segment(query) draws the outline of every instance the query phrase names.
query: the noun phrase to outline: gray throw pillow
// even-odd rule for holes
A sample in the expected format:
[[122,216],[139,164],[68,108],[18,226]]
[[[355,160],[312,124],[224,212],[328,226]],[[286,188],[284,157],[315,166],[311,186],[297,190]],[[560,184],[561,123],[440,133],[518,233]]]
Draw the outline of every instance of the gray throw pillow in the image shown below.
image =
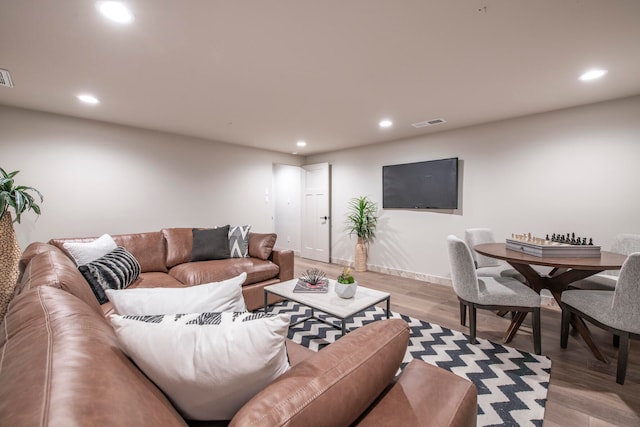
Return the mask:
[[193,243],[190,261],[201,261],[221,259],[226,259],[230,257],[229,244],[229,225],[212,229],[192,229],[193,239]]

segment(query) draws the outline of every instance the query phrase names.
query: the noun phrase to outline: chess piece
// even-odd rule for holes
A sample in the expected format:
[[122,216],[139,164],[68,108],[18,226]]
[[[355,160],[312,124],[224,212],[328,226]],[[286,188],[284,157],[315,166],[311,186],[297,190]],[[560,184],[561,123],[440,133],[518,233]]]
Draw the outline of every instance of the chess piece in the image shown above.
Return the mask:
[[545,239],[546,240],[548,241],[549,240],[549,236],[550,235],[546,234]]
[[587,245],[587,239],[586,237],[582,239],[582,245]]
[[589,243],[587,244],[592,245],[593,245],[593,239],[591,238],[589,238]]

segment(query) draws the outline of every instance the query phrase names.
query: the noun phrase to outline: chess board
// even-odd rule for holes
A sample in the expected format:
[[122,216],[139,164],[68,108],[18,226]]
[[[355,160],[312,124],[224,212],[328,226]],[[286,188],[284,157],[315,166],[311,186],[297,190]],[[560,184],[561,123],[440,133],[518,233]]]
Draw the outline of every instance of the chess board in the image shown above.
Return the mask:
[[506,238],[506,249],[539,257],[558,257],[581,258],[599,258],[601,255],[601,247],[596,245],[580,244],[574,244],[556,241],[545,238],[535,237],[530,234],[513,234],[511,238]]

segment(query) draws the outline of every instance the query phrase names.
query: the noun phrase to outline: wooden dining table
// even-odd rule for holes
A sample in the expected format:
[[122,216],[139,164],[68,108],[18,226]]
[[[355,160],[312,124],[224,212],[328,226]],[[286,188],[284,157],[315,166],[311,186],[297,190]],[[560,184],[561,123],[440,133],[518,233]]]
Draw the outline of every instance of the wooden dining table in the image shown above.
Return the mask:
[[[506,261],[526,279],[528,285],[539,294],[544,289],[549,290],[559,305],[560,305],[562,291],[566,290],[571,283],[588,277],[606,270],[619,270],[628,256],[611,252],[601,251],[600,257],[579,258],[563,257],[539,257],[507,249],[506,243],[487,243],[474,246],[474,248],[479,254]],[[607,363],[607,359],[595,343],[584,321],[576,316],[572,316],[571,323],[578,332],[597,359]],[[513,318],[511,324],[504,337],[504,342],[510,342],[527,313],[517,313]],[[538,271],[532,266],[543,266],[550,267],[551,271],[547,274]]]

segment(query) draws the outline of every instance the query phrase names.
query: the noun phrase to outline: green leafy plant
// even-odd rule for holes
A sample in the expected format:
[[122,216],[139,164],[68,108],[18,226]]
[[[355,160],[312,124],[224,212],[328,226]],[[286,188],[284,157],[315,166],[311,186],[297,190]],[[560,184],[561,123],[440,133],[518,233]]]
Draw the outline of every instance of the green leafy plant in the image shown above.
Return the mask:
[[367,242],[375,236],[375,230],[377,223],[377,218],[376,214],[378,209],[378,205],[370,200],[367,196],[355,197],[349,201],[347,219],[346,218],[347,228],[350,235],[355,234],[365,242]]
[[16,171],[8,173],[0,167],[0,219],[11,207],[16,215],[14,221],[20,223],[21,215],[25,212],[32,210],[39,216],[41,211],[35,197],[30,192],[34,193],[42,203],[43,197],[41,193],[33,187],[19,185],[15,185],[14,178],[20,171]]
[[344,284],[352,284],[356,281],[355,280],[353,276],[349,267],[344,267],[341,273],[337,278],[337,282]]

